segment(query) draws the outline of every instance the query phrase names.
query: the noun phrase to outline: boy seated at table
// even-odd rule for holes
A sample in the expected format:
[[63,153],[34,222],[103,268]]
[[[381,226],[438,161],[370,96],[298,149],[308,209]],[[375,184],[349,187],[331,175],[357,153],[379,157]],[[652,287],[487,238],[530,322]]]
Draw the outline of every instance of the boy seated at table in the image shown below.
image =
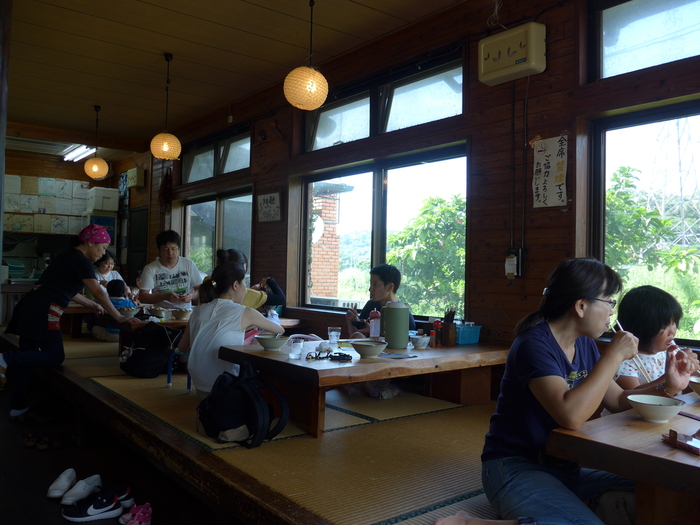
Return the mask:
[[[126,283],[122,280],[113,280],[108,282],[106,287],[110,301],[118,311],[121,308],[136,308],[136,304],[127,297],[128,291]],[[113,342],[119,340],[119,329],[102,326],[96,324],[91,329],[93,336],[100,341],[108,341]]]
[[[346,319],[349,333],[351,338],[366,338],[369,334],[369,321],[370,313],[374,310],[381,312],[381,308],[389,302],[398,302],[396,294],[399,288],[401,280],[401,273],[395,266],[388,264],[381,264],[370,269],[370,299],[364,306],[361,312],[358,313],[356,304],[346,312]],[[416,330],[416,324],[412,314],[409,313],[409,330]]]

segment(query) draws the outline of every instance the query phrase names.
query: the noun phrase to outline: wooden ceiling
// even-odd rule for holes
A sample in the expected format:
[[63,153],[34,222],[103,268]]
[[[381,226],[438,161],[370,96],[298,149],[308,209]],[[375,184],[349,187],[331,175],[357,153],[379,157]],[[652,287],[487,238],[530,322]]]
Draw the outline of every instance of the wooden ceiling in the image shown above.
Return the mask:
[[[166,67],[164,52],[173,53],[170,71],[168,129],[173,130],[258,91],[281,84],[289,70],[308,63],[310,0],[129,0],[107,1],[83,0],[14,0],[12,10],[8,74],[8,137],[12,137],[11,125],[48,128],[95,136],[95,105],[101,106],[99,126],[100,145],[117,148],[120,140],[147,144],[154,135],[165,129]],[[316,0],[314,10],[313,43],[313,65],[323,67],[323,62],[465,0]]]

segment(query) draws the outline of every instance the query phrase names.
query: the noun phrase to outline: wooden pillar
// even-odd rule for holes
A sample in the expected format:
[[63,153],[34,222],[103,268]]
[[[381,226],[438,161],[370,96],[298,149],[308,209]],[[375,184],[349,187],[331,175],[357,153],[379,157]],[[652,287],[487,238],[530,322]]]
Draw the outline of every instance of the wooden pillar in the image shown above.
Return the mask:
[[[5,151],[7,119],[8,64],[9,60],[10,31],[11,23],[12,0],[0,0],[0,173],[2,177],[0,180],[0,218],[4,218],[4,186],[5,164]],[[0,229],[0,246],[3,239],[3,229]],[[0,300],[0,320],[2,317],[2,308],[4,306]]]

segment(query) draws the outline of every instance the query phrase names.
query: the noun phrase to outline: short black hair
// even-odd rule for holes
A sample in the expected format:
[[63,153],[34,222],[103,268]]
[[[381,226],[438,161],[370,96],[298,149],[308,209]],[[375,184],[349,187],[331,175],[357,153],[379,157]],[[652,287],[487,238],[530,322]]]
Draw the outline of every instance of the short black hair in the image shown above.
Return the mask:
[[114,253],[108,250],[106,250],[102,257],[95,262],[95,266],[99,267],[99,265],[103,262],[107,261],[108,259],[112,259],[116,264],[116,257]]
[[169,243],[175,243],[180,249],[181,245],[181,237],[176,231],[172,230],[168,230],[159,233],[156,237],[156,242],[158,250],[159,248]]
[[385,286],[390,283],[394,284],[393,290],[395,294],[399,288],[401,281],[401,273],[395,266],[388,264],[380,264],[370,270],[370,275],[375,275],[383,282]]
[[126,297],[127,288],[126,284],[123,280],[115,279],[108,282],[106,286],[107,292],[109,297]]
[[662,289],[649,285],[644,285],[629,290],[621,300],[618,309],[618,318],[624,330],[629,331],[639,339],[638,347],[643,350],[650,348],[652,341],[661,330],[672,323],[679,325],[683,315],[682,307],[672,295]]

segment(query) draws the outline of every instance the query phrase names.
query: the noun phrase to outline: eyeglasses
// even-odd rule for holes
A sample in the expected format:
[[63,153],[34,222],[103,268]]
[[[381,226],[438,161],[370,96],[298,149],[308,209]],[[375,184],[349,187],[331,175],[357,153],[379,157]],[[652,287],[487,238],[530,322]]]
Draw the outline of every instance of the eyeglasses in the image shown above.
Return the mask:
[[606,303],[609,305],[611,309],[614,309],[616,307],[617,303],[617,301],[615,300],[607,300],[596,298],[594,298],[590,300],[597,301],[598,301]]
[[328,359],[332,361],[351,361],[353,357],[349,354],[346,354],[341,352],[323,351],[319,351],[315,352],[311,352],[307,353],[306,358],[308,360],[317,360]]

